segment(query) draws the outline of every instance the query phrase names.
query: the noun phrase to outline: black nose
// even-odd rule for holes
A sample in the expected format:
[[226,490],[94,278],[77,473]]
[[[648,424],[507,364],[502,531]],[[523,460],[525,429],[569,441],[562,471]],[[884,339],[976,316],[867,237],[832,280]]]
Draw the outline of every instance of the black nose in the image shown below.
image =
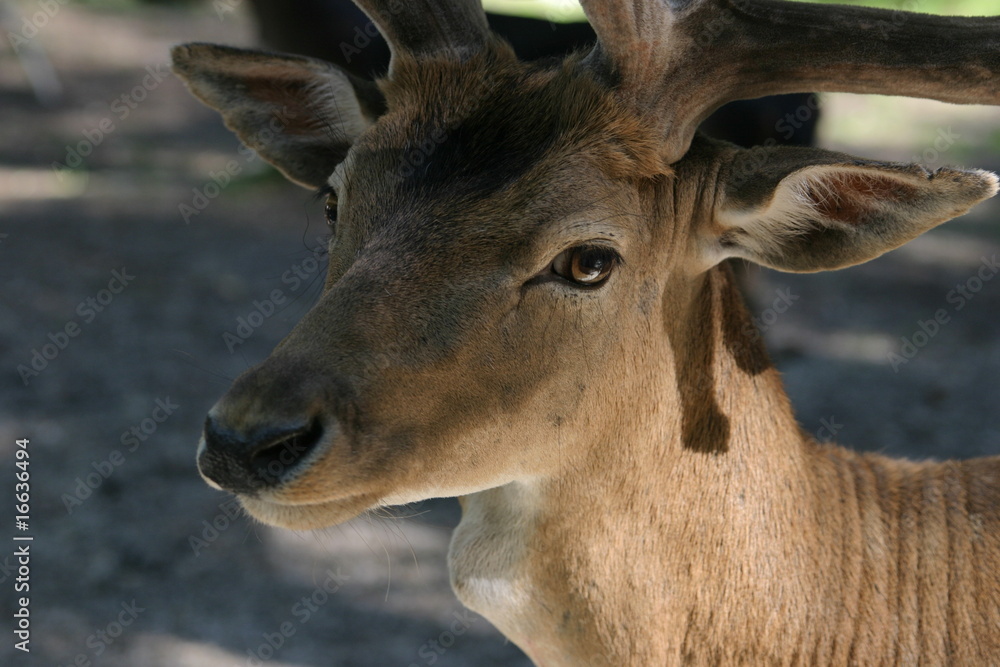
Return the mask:
[[236,493],[251,494],[278,486],[292,478],[307,466],[307,459],[322,439],[324,431],[322,423],[316,418],[308,422],[291,425],[260,427],[248,433],[241,433],[220,423],[210,415],[206,420],[203,433],[204,445],[198,456],[198,466],[203,475],[225,489]]

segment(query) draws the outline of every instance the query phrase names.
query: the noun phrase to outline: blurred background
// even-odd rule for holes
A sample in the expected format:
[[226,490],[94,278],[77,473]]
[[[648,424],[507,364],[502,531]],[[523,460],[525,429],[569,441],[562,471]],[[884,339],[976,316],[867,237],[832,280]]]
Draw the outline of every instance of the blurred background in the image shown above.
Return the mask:
[[[0,498],[0,608],[4,617],[0,665],[217,666],[528,665],[522,654],[481,618],[464,610],[449,589],[444,554],[459,511],[454,500],[429,501],[319,532],[299,533],[262,527],[243,517],[227,495],[208,488],[197,476],[193,456],[204,414],[237,374],[261,360],[316,300],[324,269],[322,205],[253,156],[168,71],[168,48],[184,40],[271,47],[339,58],[355,38],[350,9],[335,1],[286,3],[221,0],[186,2],[0,0],[0,358]],[[807,431],[851,446],[913,457],[962,457],[1000,453],[1000,281],[994,265],[1000,249],[1000,205],[994,201],[876,261],[838,273],[795,276],[748,268],[744,277],[750,302]],[[746,145],[771,140],[810,143],[874,158],[1000,170],[1000,110],[903,99],[842,95],[805,96],[730,109],[708,129]],[[573,2],[492,1],[495,22],[527,58],[586,44],[590,34]],[[15,650],[11,630],[16,596],[15,535],[31,535],[31,654]],[[16,439],[30,438],[31,506],[28,531],[15,529]],[[997,14],[994,0],[885,0],[882,7],[967,14]],[[373,41],[351,65],[366,75],[384,68],[384,48]],[[222,337],[255,313],[253,332],[236,346]],[[271,313],[263,303],[276,288],[289,298]]]

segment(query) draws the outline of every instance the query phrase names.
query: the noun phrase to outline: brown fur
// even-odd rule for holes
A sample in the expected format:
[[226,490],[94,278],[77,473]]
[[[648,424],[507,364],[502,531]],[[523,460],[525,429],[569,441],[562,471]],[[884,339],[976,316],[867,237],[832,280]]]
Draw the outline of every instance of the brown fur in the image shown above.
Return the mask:
[[[844,267],[884,253],[996,192],[993,174],[880,163],[813,149],[749,151],[699,137],[674,164],[664,164],[666,139],[646,121],[635,69],[594,66],[602,51],[552,67],[519,63],[494,39],[398,28],[390,79],[376,93],[313,61],[199,45],[176,50],[177,70],[244,137],[279,112],[321,117],[330,131],[307,135],[316,124],[303,121],[265,147],[265,156],[306,184],[331,183],[339,211],[325,290],[317,304],[266,361],[242,375],[209,414],[199,460],[206,480],[237,492],[246,509],[263,521],[296,529],[332,525],[375,506],[460,494],[464,510],[448,559],[454,587],[461,600],[491,620],[540,665],[661,665],[994,664],[1000,662],[1000,459],[918,464],[817,444],[801,431],[723,260],[735,255],[791,271]],[[613,248],[622,259],[599,288],[575,285],[555,275],[553,259],[570,248],[596,245]],[[297,448],[305,450],[262,483],[254,462]],[[282,101],[259,93],[291,79],[295,94]],[[465,2],[455,24],[479,25]],[[372,0],[365,5],[383,23],[391,13]],[[607,21],[626,26],[635,18],[626,12]],[[303,141],[316,158],[302,160]],[[277,71],[274,85],[259,77]]]
[[[916,464],[814,443],[800,433],[773,369],[749,370],[722,341],[726,321],[743,313],[724,310],[735,292],[725,270],[717,269],[707,280],[714,332],[714,372],[727,380],[714,386],[715,399],[733,434],[724,451],[685,448],[677,416],[659,428],[663,441],[620,435],[546,484],[544,495],[519,511],[538,514],[537,506],[554,509],[531,527],[524,578],[532,599],[522,624],[498,624],[541,665],[778,664],[783,665],[884,664],[994,664],[1000,655],[1000,572],[990,565],[1000,551],[999,460]],[[456,590],[474,609],[490,614],[458,578]],[[619,422],[635,421],[636,406],[625,406]]]

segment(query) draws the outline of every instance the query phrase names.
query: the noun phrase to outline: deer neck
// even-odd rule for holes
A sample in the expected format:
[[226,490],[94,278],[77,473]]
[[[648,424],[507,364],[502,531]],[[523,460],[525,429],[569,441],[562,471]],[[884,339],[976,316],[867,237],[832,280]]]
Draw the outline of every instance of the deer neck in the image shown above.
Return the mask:
[[[541,664],[603,664],[644,664],[680,647],[655,646],[649,640],[650,625],[705,628],[734,625],[749,633],[763,631],[785,600],[797,606],[813,593],[802,564],[823,560],[823,545],[815,541],[816,520],[805,499],[811,497],[812,455],[794,418],[779,379],[757,338],[726,266],[709,272],[686,304],[671,304],[665,322],[688,322],[686,328],[667,329],[660,344],[669,362],[661,369],[654,364],[633,381],[654,388],[644,394],[658,399],[626,406],[618,422],[600,433],[600,440],[580,447],[587,457],[567,457],[567,466],[551,476],[507,485],[463,498],[463,519],[454,536],[449,560],[454,588],[464,603],[486,616]],[[635,653],[637,645],[656,652],[644,657]],[[689,317],[677,316],[677,308],[687,309]],[[742,603],[733,609],[734,594]]]

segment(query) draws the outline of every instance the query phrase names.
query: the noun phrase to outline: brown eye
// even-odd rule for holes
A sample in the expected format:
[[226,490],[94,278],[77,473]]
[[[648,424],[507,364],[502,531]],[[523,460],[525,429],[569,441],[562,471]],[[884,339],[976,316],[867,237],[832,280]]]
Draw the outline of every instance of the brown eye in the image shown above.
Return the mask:
[[335,196],[331,195],[327,197],[325,205],[325,215],[327,224],[331,229],[335,228],[337,220],[337,200]]
[[584,286],[595,286],[604,283],[619,260],[619,256],[613,249],[602,246],[578,246],[562,252],[552,263],[552,271],[563,278]]

